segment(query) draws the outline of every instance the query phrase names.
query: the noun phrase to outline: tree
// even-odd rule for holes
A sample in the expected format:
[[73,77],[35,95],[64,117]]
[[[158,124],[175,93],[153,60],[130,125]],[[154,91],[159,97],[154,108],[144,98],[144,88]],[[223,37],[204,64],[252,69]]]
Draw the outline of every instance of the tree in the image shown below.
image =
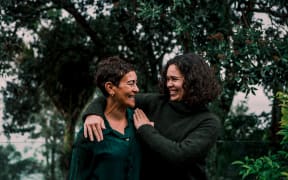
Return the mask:
[[0,162],[1,168],[0,175],[0,179],[11,180],[20,180],[20,177],[23,176],[31,174],[35,173],[35,169],[39,169],[39,165],[35,159],[31,158],[22,159],[21,154],[20,152],[16,151],[15,147],[13,145],[9,144],[6,146],[0,146],[0,157],[1,161]]

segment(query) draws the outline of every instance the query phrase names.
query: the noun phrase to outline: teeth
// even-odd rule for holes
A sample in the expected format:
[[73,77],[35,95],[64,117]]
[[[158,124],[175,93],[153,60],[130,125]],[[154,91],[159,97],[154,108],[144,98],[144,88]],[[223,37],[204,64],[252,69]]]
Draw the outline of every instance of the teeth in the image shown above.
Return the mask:
[[170,94],[176,94],[176,91],[170,91]]

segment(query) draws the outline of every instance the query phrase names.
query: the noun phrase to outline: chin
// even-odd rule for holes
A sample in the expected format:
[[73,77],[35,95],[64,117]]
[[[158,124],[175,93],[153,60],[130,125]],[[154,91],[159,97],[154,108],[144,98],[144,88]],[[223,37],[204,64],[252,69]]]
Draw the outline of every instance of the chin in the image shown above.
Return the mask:
[[170,101],[180,101],[180,99],[178,98],[170,98]]
[[177,97],[170,97],[171,102],[172,101],[176,101],[177,99]]
[[127,106],[130,108],[134,108],[135,107],[135,103],[131,104],[127,104]]

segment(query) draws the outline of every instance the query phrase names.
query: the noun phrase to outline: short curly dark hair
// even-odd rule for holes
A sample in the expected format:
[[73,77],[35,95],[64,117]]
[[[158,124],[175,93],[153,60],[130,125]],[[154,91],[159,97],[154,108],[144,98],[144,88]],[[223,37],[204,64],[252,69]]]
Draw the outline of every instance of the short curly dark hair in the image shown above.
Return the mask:
[[213,69],[199,56],[195,54],[191,53],[186,54],[177,56],[174,58],[168,61],[162,73],[162,78],[160,81],[160,88],[161,92],[168,96],[169,96],[169,91],[166,84],[167,80],[167,71],[169,66],[173,64],[177,66],[181,73],[184,77],[184,82],[183,86],[184,92],[183,101],[185,101],[188,105],[192,106],[205,105],[213,100],[219,95],[221,91],[221,87],[216,77]]
[[114,84],[116,86],[118,86],[122,77],[126,74],[132,71],[135,71],[133,65],[125,61],[117,56],[113,56],[105,59],[101,60],[97,66],[95,77],[95,81],[97,86],[101,91],[103,94],[103,95],[107,97],[109,95],[105,88],[105,84],[106,82],[110,82]]

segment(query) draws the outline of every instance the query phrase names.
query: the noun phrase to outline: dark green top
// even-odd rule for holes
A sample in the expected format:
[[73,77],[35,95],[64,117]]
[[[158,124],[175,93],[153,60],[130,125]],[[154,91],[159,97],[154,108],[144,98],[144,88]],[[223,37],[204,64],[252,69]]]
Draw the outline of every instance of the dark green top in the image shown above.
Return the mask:
[[71,165],[69,173],[69,180],[74,180],[138,180],[139,178],[140,161],[141,157],[139,145],[135,138],[135,130],[133,124],[133,110],[127,108],[127,113],[128,125],[125,129],[125,134],[122,134],[117,131],[113,130],[104,116],[103,116],[105,123],[106,128],[103,132],[104,140],[100,142],[94,141],[92,142],[85,138],[83,134],[83,128],[81,129],[73,146],[73,150],[72,154]]
[[[141,138],[143,147],[142,152],[143,156],[142,161],[141,175],[140,179],[147,180],[157,180],[161,179],[170,180],[203,180],[207,179],[205,160],[208,153],[215,144],[219,134],[221,125],[217,116],[212,113],[204,106],[191,107],[180,101],[177,102],[169,100],[169,97],[157,94],[136,94],[136,106],[142,109],[151,121],[154,121],[154,129],[152,126],[148,125],[141,126],[137,131]],[[96,103],[98,105],[92,109],[89,106],[83,117],[90,114],[102,114],[105,103],[102,98],[98,98],[91,105]]]

